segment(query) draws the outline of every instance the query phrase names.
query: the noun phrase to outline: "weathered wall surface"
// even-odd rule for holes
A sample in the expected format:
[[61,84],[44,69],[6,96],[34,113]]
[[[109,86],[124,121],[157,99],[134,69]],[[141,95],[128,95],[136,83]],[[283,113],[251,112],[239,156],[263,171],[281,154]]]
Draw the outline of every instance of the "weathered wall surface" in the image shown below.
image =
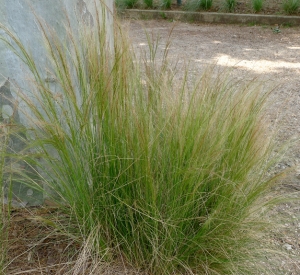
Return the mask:
[[[50,66],[45,58],[46,54],[42,38],[37,20],[39,18],[56,31],[60,36],[64,37],[64,23],[66,23],[66,17],[68,17],[73,28],[78,29],[80,24],[86,24],[92,28],[95,23],[95,3],[100,11],[101,7],[100,0],[0,0],[0,23],[7,27],[16,34],[23,44],[30,52],[34,58],[45,81],[48,81],[46,68]],[[18,58],[7,46],[3,41],[0,41],[0,124],[10,123],[11,120],[21,125],[26,123],[25,119],[21,116],[19,111],[11,103],[16,97],[16,92],[17,87],[30,94],[30,86],[28,83],[29,72]],[[25,205],[35,205],[41,203],[42,195],[34,190],[15,182],[13,188],[15,193]],[[108,9],[104,12],[108,36],[108,43],[113,50],[113,22],[112,18],[113,6],[113,0],[102,0]],[[9,141],[10,146],[10,150],[17,152],[22,151],[25,145],[22,141],[14,138]],[[33,170],[28,167],[20,167],[20,169]],[[0,29],[0,35],[5,35],[4,31]],[[100,12],[101,16],[104,13]],[[24,164],[19,165],[24,166]]]
[[[40,33],[36,17],[41,18],[61,35],[65,32],[63,26],[67,15],[75,29],[79,23],[76,18],[82,19],[83,23],[89,24],[93,25],[95,14],[95,2],[100,9],[100,0],[68,0],[0,0],[0,22],[6,26],[10,27],[17,35],[25,46],[29,49],[42,69],[46,66],[44,58],[45,50],[41,45],[43,44]],[[3,42],[0,42],[0,84],[8,77],[12,80],[16,80],[22,87],[26,87],[26,83],[24,83],[24,68],[15,55],[5,46]],[[108,33],[112,33],[113,29],[112,15],[109,11],[113,10],[113,0],[105,0],[108,10],[106,14]],[[113,41],[112,35],[108,42],[112,45]],[[4,34],[1,30],[0,34]]]

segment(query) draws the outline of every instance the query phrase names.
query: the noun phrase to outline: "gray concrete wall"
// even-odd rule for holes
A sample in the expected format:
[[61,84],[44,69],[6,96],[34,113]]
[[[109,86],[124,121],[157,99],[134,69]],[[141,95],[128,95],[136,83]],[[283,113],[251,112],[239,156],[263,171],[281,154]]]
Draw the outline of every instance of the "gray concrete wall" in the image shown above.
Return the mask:
[[[25,46],[30,50],[42,70],[46,66],[44,57],[46,52],[41,45],[43,45],[36,17],[33,13],[33,10],[39,18],[41,18],[61,35],[65,32],[63,25],[65,21],[67,13],[74,28],[78,27],[77,25],[81,23],[77,21],[76,16],[85,23],[93,25],[93,19],[95,15],[94,0],[0,0],[0,22],[6,26],[10,27],[17,35]],[[0,84],[8,77],[13,81],[15,81],[23,87],[26,87],[24,76],[24,66],[19,62],[17,57],[5,46],[3,42],[0,42]],[[108,33],[112,34],[113,28],[112,14],[108,11],[106,14]],[[107,4],[108,10],[113,11],[113,0],[103,0]],[[112,47],[113,43],[113,36],[111,35],[108,42]],[[100,1],[96,0],[96,3],[100,9]],[[0,34],[4,34],[1,30]]]
[[[101,10],[100,0],[0,0],[0,23],[9,28],[18,37],[34,58],[45,81],[49,81],[47,74],[47,68],[51,64],[47,64],[46,51],[37,20],[39,18],[52,28],[63,38],[65,34],[64,24],[67,22],[66,18],[69,18],[72,27],[76,32],[83,23],[92,28],[96,24],[95,11],[96,13],[95,4],[97,5],[101,20],[106,20],[106,25],[108,37],[108,44],[113,50],[113,0],[102,0],[108,9]],[[19,88],[31,95],[28,79],[30,74],[28,70],[20,60],[7,46],[4,42],[0,40],[0,119],[1,129],[5,129],[1,126],[13,122],[26,127],[26,121],[17,108],[25,108],[21,103],[17,106],[12,103],[17,100],[16,90]],[[36,205],[41,203],[43,199],[43,195],[35,190],[29,188],[18,182],[13,182],[13,191],[23,205]],[[25,145],[22,139],[11,137],[9,141],[9,151],[18,152],[24,149]],[[16,169],[24,169],[34,177],[34,170],[25,163],[14,163]],[[0,35],[5,36],[5,32],[0,29]],[[20,137],[26,138],[23,133],[19,132]],[[54,81],[50,87],[56,89]]]

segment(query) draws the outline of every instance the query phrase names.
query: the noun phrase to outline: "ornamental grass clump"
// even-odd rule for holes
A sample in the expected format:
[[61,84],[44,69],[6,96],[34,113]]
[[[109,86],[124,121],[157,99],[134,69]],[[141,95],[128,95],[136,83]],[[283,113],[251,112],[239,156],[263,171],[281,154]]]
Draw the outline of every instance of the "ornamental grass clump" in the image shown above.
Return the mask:
[[252,7],[255,12],[260,12],[262,10],[263,6],[263,0],[252,0]]
[[171,8],[172,0],[161,0],[160,4],[161,8],[166,9],[170,9]]
[[286,14],[294,14],[298,12],[300,4],[300,1],[298,0],[284,0],[282,3],[282,5],[283,9]]
[[153,6],[153,0],[143,0],[144,3],[147,8],[152,8]]
[[186,10],[196,11],[200,9],[207,10],[209,10],[212,6],[212,0],[190,0],[186,2],[185,7]]
[[225,9],[229,12],[234,12],[234,10],[236,6],[237,3],[236,0],[225,0]]
[[39,166],[40,177],[50,191],[47,195],[71,218],[67,229],[73,237],[88,243],[91,251],[104,255],[107,262],[119,257],[141,270],[157,275],[181,273],[198,274],[257,274],[264,264],[259,257],[269,248],[264,233],[267,225],[264,213],[272,203],[272,188],[274,181],[267,176],[267,171],[270,167],[270,153],[272,142],[267,137],[263,109],[267,95],[261,93],[254,83],[243,87],[209,70],[190,88],[186,74],[182,83],[175,82],[173,73],[168,64],[167,51],[159,61],[155,56],[157,48],[150,43],[150,53],[143,61],[135,59],[119,25],[115,21],[114,48],[110,48],[106,41],[107,37],[98,18],[95,29],[84,29],[80,37],[68,29],[67,42],[60,38],[47,26],[40,24],[49,53],[47,57],[51,65],[47,70],[56,80],[57,89],[55,94],[44,81],[41,72],[33,59],[14,34],[2,26],[11,39],[7,41],[32,72],[35,84],[31,95],[21,95],[29,110],[25,112],[30,125],[31,147],[39,158],[35,159],[33,154],[27,156],[27,162]]
[[[115,2],[117,7],[120,8],[124,8],[122,9],[129,8],[135,8],[137,5],[139,1],[140,0],[116,0]],[[149,0],[145,0],[148,2],[149,2]]]
[[201,0],[200,5],[201,8],[205,10],[209,10],[212,6],[212,0]]

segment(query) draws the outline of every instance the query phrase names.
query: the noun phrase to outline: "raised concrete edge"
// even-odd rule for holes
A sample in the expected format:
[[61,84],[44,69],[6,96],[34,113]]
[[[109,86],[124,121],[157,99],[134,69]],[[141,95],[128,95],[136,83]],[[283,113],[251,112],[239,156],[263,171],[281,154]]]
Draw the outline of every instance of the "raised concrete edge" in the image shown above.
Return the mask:
[[143,19],[145,20],[150,19],[165,19],[182,21],[187,22],[215,23],[226,24],[261,24],[272,25],[277,24],[281,25],[300,26],[300,16],[293,16],[271,15],[249,14],[218,13],[214,12],[196,12],[176,11],[154,10],[147,10],[127,9],[118,12],[122,18]]

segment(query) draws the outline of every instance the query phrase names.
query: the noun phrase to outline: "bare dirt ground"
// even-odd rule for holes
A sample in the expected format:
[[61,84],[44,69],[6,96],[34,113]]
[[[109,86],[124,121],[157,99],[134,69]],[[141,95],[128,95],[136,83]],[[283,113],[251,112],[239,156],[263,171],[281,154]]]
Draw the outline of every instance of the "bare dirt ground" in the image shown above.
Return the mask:
[[[274,33],[271,27],[253,26],[191,24],[163,21],[122,21],[123,25],[128,26],[131,41],[135,49],[147,49],[147,41],[145,31],[159,38],[158,56],[164,51],[167,38],[172,30],[169,57],[174,61],[178,60],[179,70],[189,63],[189,73],[198,78],[209,64],[221,69],[226,69],[234,80],[247,81],[255,78],[255,81],[261,81],[263,90],[273,89],[269,102],[268,113],[268,119],[274,127],[279,129],[277,140],[279,146],[291,139],[295,140],[282,161],[277,167],[278,171],[291,167],[278,193],[290,192],[292,197],[297,199],[293,202],[282,205],[275,210],[273,215],[277,216],[280,227],[270,234],[275,245],[289,254],[289,258],[270,258],[266,254],[266,262],[273,274],[282,275],[300,275],[300,143],[299,139],[300,135],[300,27],[284,28],[278,33]],[[76,254],[80,247],[74,240],[68,239],[36,217],[51,218],[60,215],[57,209],[37,209],[33,208],[29,210],[20,210],[11,212],[11,229],[9,233],[8,267],[5,274],[99,274],[114,275],[136,274],[133,270],[117,263],[112,267],[108,268],[102,267],[100,272],[86,273],[78,269],[72,271],[75,259],[69,256]],[[276,268],[271,268],[276,260]],[[180,81],[181,75],[176,78]]]
[[[264,91],[272,89],[267,111],[268,119],[274,129],[278,128],[277,141],[279,146],[293,140],[283,160],[276,167],[278,172],[289,168],[287,175],[283,180],[282,187],[278,192],[289,192],[296,200],[290,203],[282,205],[275,210],[274,214],[278,220],[278,224],[282,223],[282,219],[288,217],[288,222],[284,222],[279,230],[284,237],[274,237],[273,240],[276,246],[289,253],[290,257],[287,261],[281,258],[269,259],[269,263],[272,267],[272,261],[279,261],[281,269],[272,270],[273,274],[288,275],[300,275],[300,144],[300,27],[282,28],[277,32],[273,26],[218,25],[202,24],[190,24],[186,23],[150,20],[152,21],[126,21],[129,27],[130,38],[135,48],[146,50],[148,44],[145,35],[145,31],[154,37],[159,38],[158,55],[164,51],[167,40],[171,32],[171,45],[169,49],[169,57],[174,60],[179,60],[179,66],[189,63],[190,73],[196,77],[202,73],[208,65],[214,65],[217,69],[229,71],[230,78],[241,81],[254,79],[262,82],[262,87]],[[272,234],[276,235],[276,229]]]

